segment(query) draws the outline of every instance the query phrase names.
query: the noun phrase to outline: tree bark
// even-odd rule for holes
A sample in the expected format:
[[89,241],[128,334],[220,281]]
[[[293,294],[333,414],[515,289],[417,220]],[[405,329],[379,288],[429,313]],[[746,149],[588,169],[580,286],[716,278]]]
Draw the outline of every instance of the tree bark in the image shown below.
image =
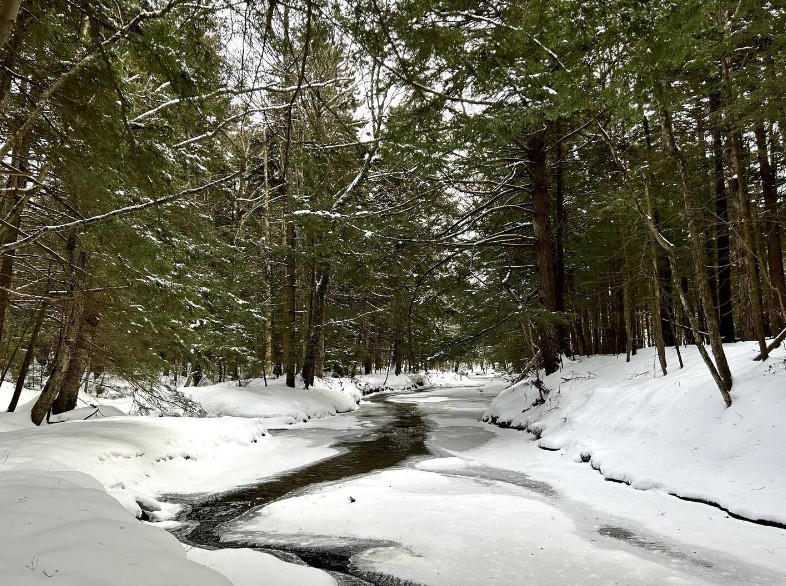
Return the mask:
[[0,49],[2,49],[11,37],[17,17],[21,3],[21,0],[3,0],[0,6]]
[[314,294],[312,316],[307,341],[303,366],[303,376],[306,390],[314,384],[318,356],[324,324],[325,300],[326,294],[330,279],[330,275],[329,268],[326,267],[319,279]]
[[[724,342],[730,343],[735,341],[735,330],[733,313],[730,246],[728,201],[724,171],[724,149],[721,130],[719,123],[714,123],[711,130],[713,147],[715,190],[715,201],[716,221],[715,225],[716,243],[717,277],[717,295],[720,333]],[[714,114],[720,109],[720,97],[713,93],[710,97],[710,113]]]
[[557,292],[555,274],[554,249],[550,218],[550,201],[547,177],[545,131],[538,131],[529,139],[527,147],[528,168],[532,184],[534,247],[535,262],[537,274],[539,302],[542,313],[539,330],[541,359],[544,370],[547,375],[557,371],[559,355],[559,338],[554,315],[557,310]]
[[[566,277],[565,268],[565,237],[567,225],[567,214],[564,204],[564,160],[566,151],[564,141],[560,138],[557,142],[556,148],[555,197],[555,204],[556,224],[554,232],[555,246],[555,269],[556,311],[562,314],[565,310]],[[560,352],[567,355],[571,353],[569,339],[569,330],[562,324],[557,324]],[[557,132],[561,132],[561,126],[557,125]]]
[[781,228],[778,219],[778,210],[777,193],[775,185],[775,177],[769,160],[767,134],[762,122],[757,122],[755,130],[758,163],[765,209],[765,227],[767,243],[767,259],[769,278],[764,280],[768,283],[773,299],[769,309],[771,327],[776,331],[781,331],[786,324],[786,317],[783,313],[786,300],[786,280],[784,276],[782,244],[781,239]]
[[35,354],[35,348],[40,331],[45,318],[48,303],[44,302],[40,307],[37,315],[35,324],[31,334],[27,349],[20,368],[13,395],[8,407],[8,412],[13,412],[16,408],[22,392],[29,369]]
[[[689,233],[689,240],[693,266],[694,279],[698,290],[700,302],[705,309],[710,344],[715,362],[714,366],[707,355],[699,330],[698,323],[686,300],[684,291],[680,290],[680,297],[683,307],[691,322],[691,327],[696,338],[695,342],[718,387],[727,406],[731,405],[730,391],[734,383],[722,343],[718,321],[714,308],[706,268],[705,250],[702,241],[698,212],[699,208],[690,185],[690,180],[687,162],[684,155],[677,145],[669,112],[661,101],[659,105],[661,124],[668,149],[678,166],[685,211]],[[655,91],[660,92],[661,88],[657,86]]]
[[732,156],[738,185],[737,193],[739,202],[741,219],[743,251],[746,259],[747,268],[745,276],[748,280],[748,284],[751,294],[750,298],[752,310],[754,333],[759,345],[760,353],[765,359],[768,355],[762,305],[761,304],[761,291],[756,270],[756,257],[754,252],[756,248],[753,232],[755,228],[753,215],[751,210],[746,175],[746,170],[743,160],[741,137],[738,132],[732,132],[731,137]]
[[[8,198],[2,207],[3,221],[0,230],[0,246],[4,247],[16,241],[21,223],[22,213],[25,206],[26,199],[22,192],[27,183],[27,179],[29,152],[29,139],[24,139],[14,150],[12,154],[12,165],[23,174],[10,174],[6,183]],[[12,284],[15,250],[11,249],[4,250],[0,257],[0,340],[2,338],[6,315],[10,302],[9,291]]]
[[31,411],[31,420],[36,425],[40,425],[46,416],[58,392],[67,373],[68,366],[77,341],[78,332],[82,319],[85,305],[84,294],[84,285],[86,277],[87,253],[81,252],[75,267],[73,267],[72,280],[70,290],[71,296],[66,313],[66,318],[54,368],[43,390]]
[[298,352],[295,336],[297,329],[296,271],[294,250],[295,246],[295,231],[293,211],[294,206],[291,182],[291,171],[287,168],[284,189],[284,196],[286,208],[285,213],[285,235],[286,257],[285,261],[284,306],[285,316],[283,330],[283,344],[285,380],[285,385],[294,389],[295,385],[296,366]]
[[89,301],[85,301],[85,308],[77,336],[77,340],[69,362],[67,371],[56,397],[52,404],[52,413],[57,414],[75,409],[77,405],[80,382],[88,367],[91,349],[95,334],[95,330],[99,322],[99,317],[96,311],[96,305]]

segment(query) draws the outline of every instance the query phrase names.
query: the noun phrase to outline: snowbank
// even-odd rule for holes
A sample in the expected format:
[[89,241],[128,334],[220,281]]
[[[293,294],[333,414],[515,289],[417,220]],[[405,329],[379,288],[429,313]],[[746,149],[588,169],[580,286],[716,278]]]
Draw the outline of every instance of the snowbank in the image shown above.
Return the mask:
[[[140,417],[124,416],[67,422],[0,433],[0,457],[11,463],[47,458],[95,477],[126,505],[137,517],[142,515],[135,494],[152,495],[168,493],[215,492],[228,489],[307,464],[334,454],[336,450],[304,439],[289,437],[274,437],[264,429],[264,420],[232,417],[214,418]],[[11,415],[18,418],[25,413]],[[125,492],[132,491],[131,499]]]
[[[257,586],[261,584],[280,586],[336,586],[337,582],[326,572],[306,566],[296,565],[282,561],[272,555],[247,548],[210,550],[195,548],[188,548],[186,554],[189,559],[214,569],[229,578],[235,586]],[[264,575],[264,582],[259,580]]]
[[441,372],[401,374],[397,375],[390,373],[379,372],[373,374],[357,376],[351,380],[364,395],[375,392],[392,391],[404,391],[429,388],[438,388],[468,386],[481,386],[482,382],[465,374],[459,374],[452,372]]
[[786,524],[786,444],[783,440],[783,422],[786,418],[786,354],[780,349],[766,362],[753,362],[756,348],[748,342],[725,346],[734,377],[733,406],[726,409],[719,393],[694,347],[682,349],[686,368],[679,370],[675,355],[669,355],[670,371],[664,378],[656,368],[655,349],[643,349],[627,364],[623,357],[603,356],[565,362],[562,370],[543,379],[550,392],[543,404],[538,405],[539,391],[527,381],[516,384],[495,398],[483,419],[501,426],[528,430],[538,438],[538,445],[577,462],[587,462],[609,479],[623,482],[639,489],[658,489],[683,498],[704,501],[721,506],[733,515],[767,523]]
[[[35,395],[15,413],[0,414],[0,563],[3,584],[37,584],[55,576],[64,584],[170,585],[174,584],[225,585],[232,583],[216,573],[186,559],[182,547],[171,534],[133,519],[161,521],[173,518],[180,507],[158,501],[155,495],[168,493],[217,492],[253,482],[336,454],[326,441],[289,437],[273,437],[264,427],[270,420],[247,417],[207,418],[124,416],[114,407],[88,408],[59,417],[60,423],[34,427],[29,418]],[[302,583],[303,569],[290,564],[256,561],[254,566],[258,571],[273,569],[274,584]],[[211,563],[225,571],[227,558],[210,554]],[[307,583],[333,584],[329,575],[321,573]],[[29,466],[45,467],[47,472],[26,472]],[[248,584],[248,573],[238,578],[237,584]]]
[[230,382],[201,387],[190,387],[180,389],[189,397],[200,404],[209,416],[221,416],[254,417],[274,419],[278,422],[291,423],[308,420],[314,417],[325,417],[355,410],[362,395],[360,390],[349,379],[316,379],[314,386],[308,390],[302,389],[302,381],[298,388],[286,388],[284,378],[268,379],[267,387],[262,379],[253,379],[241,388],[236,382]]
[[174,584],[198,584],[202,586],[228,586],[232,583],[217,572],[188,560],[179,542],[172,535],[131,518],[118,502],[106,494],[100,484],[88,475],[65,469],[50,461],[40,461],[17,465],[0,464],[0,563],[3,584],[18,586],[52,584],[79,586],[106,584],[117,586],[170,586]]

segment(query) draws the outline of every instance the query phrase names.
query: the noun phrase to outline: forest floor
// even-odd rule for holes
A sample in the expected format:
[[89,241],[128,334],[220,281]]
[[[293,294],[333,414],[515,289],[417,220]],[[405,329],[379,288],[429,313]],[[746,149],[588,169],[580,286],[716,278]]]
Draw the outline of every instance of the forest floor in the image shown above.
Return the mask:
[[[332,585],[336,576],[250,549],[185,550],[164,528],[172,528],[180,508],[167,495],[189,495],[196,500],[275,477],[283,478],[347,451],[347,439],[358,436],[358,451],[404,406],[422,420],[419,429],[397,428],[394,433],[423,433],[424,453],[383,469],[308,486],[263,507],[255,507],[220,529],[223,543],[286,550],[350,550],[353,573],[377,583],[406,584],[782,584],[786,578],[786,530],[734,518],[731,514],[775,524],[783,522],[786,479],[783,435],[785,354],[779,350],[767,363],[752,363],[753,344],[727,346],[735,378],[734,405],[727,410],[693,349],[682,349],[686,367],[680,370],[672,353],[668,377],[655,373],[652,350],[643,350],[627,364],[624,357],[599,357],[565,362],[561,371],[543,381],[550,391],[540,406],[538,390],[526,380],[510,387],[507,378],[445,375],[425,381],[387,377],[395,392],[357,407],[361,387],[377,389],[385,374],[356,384],[334,379],[310,391],[284,389],[279,379],[267,387],[255,382],[243,389],[228,383],[189,390],[209,414],[206,418],[113,416],[31,428],[24,411],[0,416],[0,582],[14,584],[48,583],[55,574],[65,584],[253,584],[263,575],[268,585]],[[116,401],[105,412],[116,415],[131,405]],[[723,509],[683,499],[701,499],[721,505]],[[413,389],[418,381],[444,388]],[[136,522],[121,506],[151,523]]]

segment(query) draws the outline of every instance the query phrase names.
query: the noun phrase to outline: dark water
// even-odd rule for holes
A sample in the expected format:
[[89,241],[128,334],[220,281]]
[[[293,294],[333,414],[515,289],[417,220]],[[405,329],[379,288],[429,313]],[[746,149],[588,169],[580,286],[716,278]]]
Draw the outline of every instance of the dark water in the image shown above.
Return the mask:
[[[251,509],[269,504],[286,496],[292,496],[316,484],[332,482],[392,467],[410,458],[428,455],[426,439],[429,428],[416,405],[384,401],[385,395],[372,398],[373,404],[364,409],[364,419],[374,424],[372,430],[347,437],[333,446],[341,450],[340,454],[259,484],[212,496],[202,501],[187,503],[186,511],[179,520],[185,525],[174,532],[182,542],[210,549],[220,547],[252,547],[273,553],[288,561],[293,561],[291,554],[313,567],[343,574],[355,573],[357,577],[335,575],[341,584],[411,584],[388,576],[372,576],[352,570],[350,557],[354,554],[376,544],[346,542],[343,546],[326,549],[303,549],[284,546],[280,549],[259,548],[251,544],[239,542],[220,543],[219,526],[235,519]],[[182,499],[171,496],[168,500],[183,503]]]

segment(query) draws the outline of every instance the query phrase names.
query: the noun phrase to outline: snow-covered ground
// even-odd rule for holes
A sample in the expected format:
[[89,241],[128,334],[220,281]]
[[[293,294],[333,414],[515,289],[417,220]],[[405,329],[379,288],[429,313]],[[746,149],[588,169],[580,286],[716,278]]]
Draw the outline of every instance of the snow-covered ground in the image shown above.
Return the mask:
[[330,416],[355,410],[362,396],[361,392],[351,379],[316,379],[314,386],[308,390],[303,389],[302,383],[295,388],[286,387],[284,378],[268,379],[267,387],[262,379],[252,379],[241,388],[235,381],[206,386],[182,388],[181,391],[202,406],[209,416],[214,417],[230,416],[264,418],[267,426],[307,421],[308,419]]
[[281,586],[335,586],[336,582],[329,574],[313,568],[284,562],[269,554],[246,548],[209,550],[197,548],[188,548],[186,552],[188,559],[214,569],[230,579],[235,586],[259,586],[259,584]]
[[627,364],[623,357],[603,356],[566,362],[561,370],[543,380],[550,391],[544,404],[533,406],[540,393],[526,380],[499,394],[486,412],[485,419],[499,424],[527,429],[539,436],[538,446],[559,452],[558,458],[574,462],[587,462],[606,478],[626,483],[637,489],[656,489],[682,497],[715,503],[737,516],[786,525],[786,446],[783,423],[786,419],[786,353],[779,349],[765,362],[753,362],[757,350],[751,342],[725,346],[734,378],[733,404],[728,410],[694,347],[682,349],[686,368],[679,370],[675,355],[668,356],[672,366],[665,378],[655,367],[655,349],[643,349]]
[[231,582],[222,575],[188,559],[182,547],[175,537],[148,524],[140,523],[128,514],[116,500],[107,495],[100,483],[89,475],[66,469],[55,462],[41,460],[18,465],[0,464],[0,582],[5,585],[16,586],[60,584],[70,586],[104,585],[123,586],[170,586],[176,584],[198,584],[208,586],[230,586]]
[[[780,584],[786,582],[786,531],[735,519],[720,509],[674,498],[670,493],[716,501],[737,514],[779,521],[785,512],[777,496],[786,494],[783,463],[786,447],[778,431],[786,414],[782,397],[786,355],[779,350],[767,363],[752,363],[752,344],[738,344],[728,348],[735,376],[734,405],[727,410],[694,351],[684,350],[686,369],[671,368],[668,377],[653,376],[653,351],[643,350],[627,365],[623,358],[601,357],[566,363],[562,371],[545,380],[551,391],[545,404],[533,407],[538,392],[524,382],[506,391],[507,381],[454,374],[387,378],[398,392],[386,401],[411,404],[422,416],[428,448],[435,457],[419,457],[394,468],[311,488],[252,512],[233,524],[225,539],[269,545],[351,550],[353,567],[369,575],[386,574],[424,584]],[[285,390],[279,378],[267,388],[254,381],[242,388],[230,383],[187,390],[211,418],[118,416],[124,405],[118,398],[102,409],[86,408],[68,418],[84,418],[33,429],[24,412],[0,415],[0,583],[27,584],[48,581],[53,573],[68,584],[87,584],[94,556],[115,573],[101,584],[257,584],[336,584],[326,572],[289,564],[253,550],[184,551],[171,535],[135,520],[121,508],[154,520],[171,518],[175,508],[156,499],[165,493],[216,492],[283,473],[333,455],[335,439],[357,437],[360,446],[403,407],[361,402],[361,410],[335,418],[332,414],[355,410],[362,393],[385,381],[385,373],[354,381],[336,379],[320,382],[314,391]],[[489,420],[535,430],[540,436],[479,422],[484,410]],[[84,524],[86,539],[72,539]],[[173,573],[187,578],[166,581]],[[624,483],[605,482],[606,475]],[[3,385],[0,401],[9,393]]]
[[[159,528],[135,520],[131,515],[161,522],[174,516],[179,508],[160,501],[160,494],[219,492],[291,470],[335,454],[338,450],[328,447],[333,438],[299,437],[267,430],[356,409],[362,393],[349,379],[320,380],[313,390],[287,389],[279,378],[266,387],[258,380],[242,388],[232,383],[184,389],[210,416],[205,418],[138,416],[126,415],[133,406],[130,398],[99,398],[81,394],[81,409],[52,419],[53,424],[35,428],[29,421],[29,410],[38,393],[25,389],[18,412],[0,415],[0,575],[4,584],[37,584],[54,576],[68,584],[229,584],[223,577],[188,560],[176,539]],[[236,584],[249,584],[249,574],[233,567],[241,554],[254,570],[270,575],[267,584],[332,584],[336,582],[326,573],[242,552],[225,553],[191,551],[188,557],[230,574]],[[13,388],[5,382],[0,389],[0,404],[7,405]],[[413,385],[411,378],[393,381],[401,387]]]
[[[717,508],[676,498],[660,487],[640,491],[623,483],[610,482],[580,459],[563,452],[540,449],[534,436],[524,432],[485,424],[478,421],[495,395],[494,406],[509,402],[511,393],[500,394],[509,383],[499,378],[482,388],[442,389],[391,396],[388,401],[417,405],[427,422],[429,451],[442,457],[411,460],[397,468],[319,486],[252,511],[225,528],[224,540],[308,550],[350,550],[353,568],[368,575],[389,574],[421,584],[685,584],[786,584],[786,531],[733,518]],[[772,476],[780,475],[780,462],[759,460]],[[652,363],[645,350],[631,369]],[[689,383],[677,378],[690,369],[670,373],[678,388]],[[711,386],[705,401],[724,403]],[[778,356],[762,369],[781,368],[783,358]],[[544,416],[557,418],[568,415],[557,410]],[[735,357],[738,373],[748,364]],[[613,362],[613,356],[585,361]],[[687,364],[700,359],[686,352]]]

